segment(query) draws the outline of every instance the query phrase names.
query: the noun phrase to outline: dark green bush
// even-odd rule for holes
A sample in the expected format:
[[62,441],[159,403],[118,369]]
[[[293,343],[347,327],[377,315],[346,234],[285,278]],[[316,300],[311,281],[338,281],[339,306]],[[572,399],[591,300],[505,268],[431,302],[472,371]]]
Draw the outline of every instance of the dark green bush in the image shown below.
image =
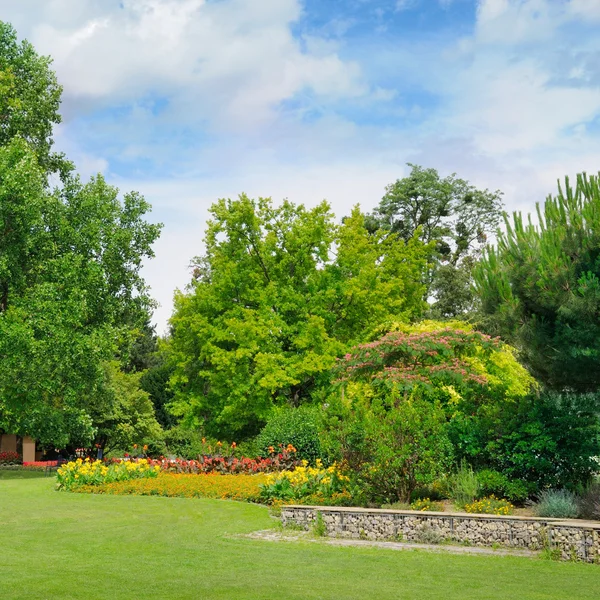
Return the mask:
[[197,459],[199,455],[203,453],[204,449],[201,433],[178,426],[165,431],[164,439],[167,449],[167,454],[180,458],[188,459]]
[[503,474],[494,470],[487,469],[477,472],[477,478],[480,489],[480,496],[485,497],[493,495],[499,498],[505,498],[513,502],[522,503],[528,498],[530,491],[530,487],[527,483],[517,479],[511,480]]
[[317,407],[301,407],[292,409],[291,408],[281,409],[274,413],[256,439],[256,448],[264,455],[268,455],[271,446],[277,450],[280,445],[286,446],[291,443],[297,450],[297,457],[309,461],[312,465],[317,459],[322,457],[322,451],[319,436],[319,415]]

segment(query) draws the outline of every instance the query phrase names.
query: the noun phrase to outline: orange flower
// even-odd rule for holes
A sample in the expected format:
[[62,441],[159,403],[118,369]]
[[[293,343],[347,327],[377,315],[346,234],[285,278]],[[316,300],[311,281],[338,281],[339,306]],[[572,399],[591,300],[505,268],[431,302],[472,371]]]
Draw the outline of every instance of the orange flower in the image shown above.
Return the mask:
[[203,444],[206,443],[206,437],[205,439],[203,436],[202,441]]
[[147,451],[148,449],[148,445],[144,445],[143,448],[144,451]]
[[269,453],[272,454],[275,452],[274,448],[273,446],[269,446],[268,449]]
[[138,445],[136,444],[134,444],[133,447],[135,449],[137,449]]
[[221,447],[222,445],[222,444],[219,440],[217,443],[217,446]]
[[235,449],[237,445],[236,442],[232,442],[231,447]]

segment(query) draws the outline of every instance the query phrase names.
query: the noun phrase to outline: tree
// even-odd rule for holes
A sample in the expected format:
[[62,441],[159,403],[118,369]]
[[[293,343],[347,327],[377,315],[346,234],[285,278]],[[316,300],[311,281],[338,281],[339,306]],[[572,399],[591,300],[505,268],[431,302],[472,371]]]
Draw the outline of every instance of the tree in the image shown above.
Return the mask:
[[140,446],[154,444],[162,440],[162,430],[155,416],[154,408],[148,393],[141,389],[140,384],[141,373],[125,373],[120,370],[119,362],[113,361],[104,365],[104,373],[107,381],[102,394],[90,409],[92,420],[96,427],[95,442],[107,451],[114,450],[128,450],[135,444]]
[[422,275],[429,250],[418,240],[396,241],[395,236],[369,235],[358,207],[341,227],[336,225],[326,202],[310,210],[286,201],[275,207],[270,199],[249,200],[244,194],[237,200],[219,200],[211,209],[212,218],[207,225],[205,256],[197,260],[194,279],[187,294],[177,294],[172,326],[171,352],[175,371],[171,381],[175,396],[173,408],[190,426],[205,427],[208,434],[233,438],[254,434],[260,429],[275,404],[295,406],[316,399],[329,381],[330,371],[347,344],[360,339],[364,332],[388,319],[410,320],[423,311]]
[[[84,186],[77,178],[67,177],[63,186],[52,193],[46,188],[42,170],[33,151],[25,140],[18,136],[0,149],[0,361],[0,426],[17,433],[32,435],[44,443],[63,446],[69,443],[69,431],[85,431],[90,411],[104,383],[103,362],[110,359],[129,337],[131,329],[141,323],[152,303],[139,272],[143,257],[153,256],[151,247],[161,228],[142,219],[150,207],[138,193],[127,194],[121,202],[116,191],[99,176]],[[81,419],[81,426],[74,427],[72,421],[77,414]],[[70,421],[63,418],[63,413],[72,415]]]
[[537,205],[538,225],[534,224],[530,216],[526,223],[521,213],[514,213],[512,220],[505,216],[506,231],[499,234],[496,248],[489,248],[475,272],[477,289],[481,298],[486,328],[514,344],[519,349],[521,358],[535,376],[551,389],[562,391],[596,392],[600,384],[600,232],[600,178],[582,174],[577,177],[577,184],[574,189],[567,178],[555,197],[549,196],[543,206]]
[[61,122],[59,108],[62,89],[50,67],[51,59],[39,56],[31,44],[25,40],[18,44],[16,32],[10,24],[0,21],[0,146],[6,146],[14,137],[20,137],[28,142],[35,155],[44,175],[58,171],[65,173],[72,168],[62,155],[52,152],[52,134],[53,126]]
[[454,318],[473,309],[474,297],[471,290],[471,271],[474,261],[491,233],[495,232],[501,217],[502,204],[500,191],[480,190],[465,180],[457,178],[455,174],[442,179],[435,169],[409,164],[411,171],[408,177],[398,180],[386,188],[386,192],[375,212],[367,218],[370,231],[382,230],[398,234],[403,240],[409,240],[417,234],[424,243],[435,245],[434,261],[427,282],[427,296],[433,299],[433,314],[443,318]]

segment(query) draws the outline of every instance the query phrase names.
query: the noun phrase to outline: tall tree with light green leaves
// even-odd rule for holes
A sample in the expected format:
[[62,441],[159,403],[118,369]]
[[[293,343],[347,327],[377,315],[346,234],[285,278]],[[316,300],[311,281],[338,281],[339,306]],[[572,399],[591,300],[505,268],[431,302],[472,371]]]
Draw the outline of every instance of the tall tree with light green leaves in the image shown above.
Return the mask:
[[236,200],[219,200],[210,210],[212,217],[207,226],[205,255],[197,260],[194,279],[187,292],[177,294],[172,322],[171,357],[175,370],[171,381],[175,396],[172,408],[191,426],[205,429],[210,435],[237,438],[256,433],[276,404],[295,406],[319,399],[328,383],[332,366],[349,345],[362,339],[364,334],[387,320],[409,321],[419,317],[424,309],[422,278],[431,249],[417,239],[401,240],[381,234],[369,235],[358,207],[339,227],[326,202],[311,209],[285,201],[277,206],[269,199],[252,200],[243,194]]

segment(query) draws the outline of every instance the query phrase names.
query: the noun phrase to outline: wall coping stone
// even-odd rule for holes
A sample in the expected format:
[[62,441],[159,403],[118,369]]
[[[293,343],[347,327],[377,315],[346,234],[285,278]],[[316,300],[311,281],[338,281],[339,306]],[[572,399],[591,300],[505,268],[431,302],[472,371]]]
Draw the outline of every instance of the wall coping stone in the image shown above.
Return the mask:
[[317,505],[290,505],[281,505],[282,512],[287,509],[327,512],[336,512],[368,514],[396,514],[408,516],[437,517],[482,520],[550,523],[554,526],[600,530],[600,521],[585,521],[578,519],[569,519],[534,517],[511,515],[498,515],[471,513],[455,512],[444,512],[370,508],[354,507],[321,506]]

